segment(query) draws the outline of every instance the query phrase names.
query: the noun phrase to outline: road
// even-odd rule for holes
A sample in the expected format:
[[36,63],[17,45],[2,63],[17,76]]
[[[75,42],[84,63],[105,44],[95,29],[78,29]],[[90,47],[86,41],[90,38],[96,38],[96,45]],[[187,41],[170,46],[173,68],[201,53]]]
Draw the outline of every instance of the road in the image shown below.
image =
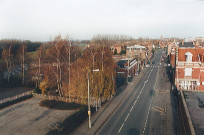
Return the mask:
[[159,50],[157,54],[154,58],[155,64],[150,65],[147,69],[143,76],[139,81],[138,83],[131,92],[123,101],[118,108],[106,122],[102,128],[100,130],[98,134],[101,135],[110,135],[119,134],[123,135],[125,134],[129,135],[133,134],[136,135],[143,134],[147,134],[149,130],[149,120],[151,109],[152,102],[154,97],[155,91],[157,88],[158,84],[157,79],[158,81],[158,72],[160,66],[161,68],[160,62],[161,58],[162,50]]

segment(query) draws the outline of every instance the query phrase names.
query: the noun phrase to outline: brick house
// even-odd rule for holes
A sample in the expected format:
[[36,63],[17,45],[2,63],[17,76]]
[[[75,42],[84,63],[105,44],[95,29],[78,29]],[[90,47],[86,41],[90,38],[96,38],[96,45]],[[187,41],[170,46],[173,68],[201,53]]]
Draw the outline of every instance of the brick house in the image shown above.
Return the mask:
[[117,83],[122,83],[126,82],[127,77],[132,78],[133,76],[138,74],[138,61],[134,58],[132,59],[131,57],[128,61],[128,59],[122,59],[117,62],[118,67],[116,68],[117,78]]
[[144,65],[145,63],[146,65],[147,55],[146,47],[139,45],[135,45],[133,46],[128,46],[126,50],[126,58],[137,58],[137,60],[138,60],[140,65],[143,67]]
[[121,52],[123,45],[121,44],[115,44],[115,45],[111,47],[111,48],[114,54],[115,49],[116,51],[117,49],[117,54],[119,54]]
[[[194,42],[186,42],[178,44],[180,45],[176,49],[176,66],[174,74],[175,76],[175,85],[178,90],[187,90],[200,91],[204,91],[204,48],[195,48],[195,45],[192,43]],[[170,61],[173,61],[174,57],[172,56]]]

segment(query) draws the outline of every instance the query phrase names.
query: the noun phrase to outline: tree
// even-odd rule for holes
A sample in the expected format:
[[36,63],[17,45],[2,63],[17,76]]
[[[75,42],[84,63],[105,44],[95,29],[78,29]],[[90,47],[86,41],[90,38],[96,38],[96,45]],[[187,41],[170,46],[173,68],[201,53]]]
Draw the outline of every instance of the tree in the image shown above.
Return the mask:
[[43,95],[44,94],[45,95],[47,91],[48,87],[48,82],[45,80],[43,80],[40,84],[40,86],[39,87]]
[[11,44],[10,47],[7,49],[4,48],[2,54],[2,59],[5,64],[6,64],[7,74],[7,78],[8,84],[9,84],[12,71],[14,67],[13,54],[11,53],[12,49],[12,48]]
[[27,49],[26,45],[25,44],[21,46],[18,50],[19,61],[20,61],[21,74],[22,86],[24,85],[25,77],[25,61]]

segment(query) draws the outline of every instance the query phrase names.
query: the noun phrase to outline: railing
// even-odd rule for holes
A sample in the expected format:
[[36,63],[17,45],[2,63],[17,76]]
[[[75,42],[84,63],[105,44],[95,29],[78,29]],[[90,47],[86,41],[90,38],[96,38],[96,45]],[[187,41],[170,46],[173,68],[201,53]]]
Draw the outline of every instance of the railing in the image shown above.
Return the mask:
[[32,91],[28,91],[21,94],[18,94],[18,95],[7,98],[0,100],[0,104],[1,104],[15,100],[25,96],[32,95]]

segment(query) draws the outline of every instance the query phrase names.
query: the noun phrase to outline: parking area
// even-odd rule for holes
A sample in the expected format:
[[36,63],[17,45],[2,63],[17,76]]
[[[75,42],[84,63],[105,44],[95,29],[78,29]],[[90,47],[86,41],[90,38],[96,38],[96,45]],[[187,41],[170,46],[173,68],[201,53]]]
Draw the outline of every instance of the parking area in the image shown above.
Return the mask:
[[76,112],[78,110],[54,110],[39,106],[40,99],[35,98],[31,98],[31,99],[25,101],[6,108],[1,110],[0,111],[0,134],[3,135],[9,135],[13,134],[18,135],[26,135],[30,134],[34,135],[45,134],[50,130],[52,129],[56,129],[59,125],[60,121],[61,122],[69,116]]

